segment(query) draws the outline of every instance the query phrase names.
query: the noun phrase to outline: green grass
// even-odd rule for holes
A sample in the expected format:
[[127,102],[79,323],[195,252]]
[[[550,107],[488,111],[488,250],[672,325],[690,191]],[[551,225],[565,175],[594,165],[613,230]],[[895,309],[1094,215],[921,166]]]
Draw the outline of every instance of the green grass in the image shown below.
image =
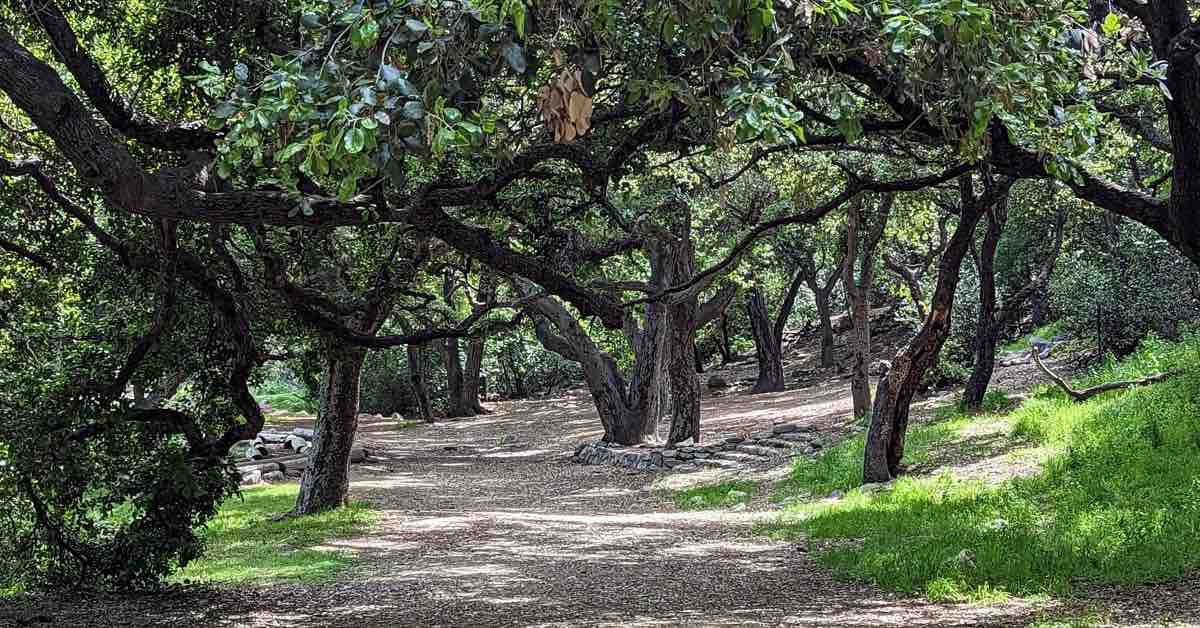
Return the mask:
[[1031,346],[1030,341],[1030,337],[1037,337],[1046,340],[1050,340],[1062,334],[1063,332],[1063,325],[1059,322],[1053,322],[1037,328],[1030,334],[1022,337],[1004,345],[1000,348],[1002,352],[1024,352],[1029,350]]
[[280,410],[290,413],[315,413],[317,409],[316,404],[310,400],[301,392],[290,390],[284,390],[273,392],[256,394],[256,399],[260,404],[264,404],[273,409]]
[[290,510],[295,502],[299,487],[293,483],[243,489],[241,498],[234,496],[222,505],[218,514],[201,533],[207,544],[205,555],[172,576],[172,581],[223,583],[319,582],[329,580],[352,563],[355,559],[349,552],[316,548],[331,539],[350,536],[368,530],[376,520],[376,514],[364,503],[356,503],[338,510],[311,516],[272,520],[275,515]]
[[[1140,376],[1162,369],[1191,368],[1162,384],[1106,394],[1078,405],[1047,388],[1008,415],[1013,443],[1030,441],[1053,452],[1039,474],[990,486],[944,476],[899,478],[890,490],[869,495],[854,489],[838,502],[792,504],[780,519],[759,531],[780,538],[812,538],[819,561],[843,574],[935,600],[992,601],[1012,595],[1065,595],[1081,583],[1139,583],[1174,578],[1200,567],[1200,369],[1200,337],[1175,345],[1152,341],[1136,355],[1119,364],[1109,364],[1084,382]],[[798,464],[783,493],[821,495],[832,488],[849,489],[861,477],[851,464],[861,464],[862,440],[854,439],[832,449],[815,462]],[[951,419],[910,431],[909,448],[916,460],[944,442],[947,433],[971,418],[953,414]]]
[[[826,450],[818,456],[797,458],[790,477],[776,485],[772,498],[776,501],[793,501],[797,499],[825,497],[835,491],[848,491],[863,484],[862,470],[865,447],[865,432]],[[934,411],[935,421],[929,424],[911,426],[907,436],[905,463],[913,467],[929,463],[932,455],[940,447],[958,439],[961,430],[975,420],[976,416],[967,412],[957,405],[946,405]],[[985,396],[982,414],[990,414],[1010,405],[1007,397],[1002,392],[992,391]]]
[[682,510],[702,510],[731,507],[748,502],[758,489],[758,483],[746,481],[732,481],[716,485],[696,487],[675,492],[673,496],[676,505]]

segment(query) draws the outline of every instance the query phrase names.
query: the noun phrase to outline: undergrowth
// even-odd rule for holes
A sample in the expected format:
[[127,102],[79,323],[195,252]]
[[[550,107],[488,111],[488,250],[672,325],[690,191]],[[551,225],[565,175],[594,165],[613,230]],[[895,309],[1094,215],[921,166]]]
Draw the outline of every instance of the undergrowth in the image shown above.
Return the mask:
[[[862,437],[850,439],[813,461],[800,461],[776,498],[801,495],[822,496],[835,489],[848,491],[842,500],[791,504],[777,521],[759,530],[777,538],[811,538],[820,561],[842,573],[900,591],[948,601],[992,601],[1014,595],[1068,594],[1081,583],[1139,583],[1174,578],[1200,566],[1200,372],[1194,367],[1200,354],[1200,338],[1191,337],[1176,345],[1149,340],[1138,353],[1119,363],[1109,363],[1079,381],[1080,385],[1140,377],[1159,370],[1182,369],[1182,373],[1160,384],[1105,394],[1083,403],[1070,402],[1059,390],[1046,387],[1002,419],[1010,424],[1008,439],[1049,449],[1050,455],[1039,474],[991,485],[954,479],[949,474],[904,476],[879,493],[849,490],[861,481]],[[946,410],[935,423],[910,430],[907,463],[915,465],[977,418]]]

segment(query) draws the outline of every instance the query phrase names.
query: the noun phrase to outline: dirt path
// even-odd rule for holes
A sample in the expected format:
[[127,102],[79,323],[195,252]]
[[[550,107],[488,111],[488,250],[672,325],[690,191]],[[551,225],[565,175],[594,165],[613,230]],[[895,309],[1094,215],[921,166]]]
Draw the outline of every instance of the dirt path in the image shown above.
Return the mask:
[[[565,398],[497,404],[494,414],[397,430],[391,420],[366,421],[359,439],[374,450],[372,461],[354,467],[352,498],[370,500],[382,513],[378,529],[360,538],[339,540],[330,545],[358,554],[361,561],[331,584],[270,586],[188,592],[169,597],[46,600],[45,623],[29,625],[300,626],[847,626],[1024,626],[1054,608],[1053,601],[1034,605],[1019,601],[996,606],[944,605],[894,595],[865,584],[837,580],[793,545],[752,535],[754,524],[777,514],[766,500],[755,500],[746,511],[679,512],[666,487],[714,480],[713,474],[638,473],[610,467],[585,467],[567,461],[576,443],[599,436],[598,424],[588,398],[576,393]],[[808,424],[831,436],[851,429],[845,382],[836,377],[811,386],[772,395],[748,396],[735,391],[704,400],[706,440],[760,428],[782,419]]]

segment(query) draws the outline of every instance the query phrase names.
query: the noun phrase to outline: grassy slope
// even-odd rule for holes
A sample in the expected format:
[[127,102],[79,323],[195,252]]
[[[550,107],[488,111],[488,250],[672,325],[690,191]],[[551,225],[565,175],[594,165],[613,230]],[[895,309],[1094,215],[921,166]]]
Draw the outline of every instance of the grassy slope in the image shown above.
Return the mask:
[[[994,600],[1010,595],[1066,594],[1079,582],[1116,583],[1144,582],[1180,576],[1200,564],[1200,369],[1200,338],[1175,345],[1152,343],[1123,364],[1108,366],[1082,384],[1141,376],[1157,370],[1180,368],[1186,372],[1162,384],[1102,396],[1081,404],[1072,403],[1056,391],[1045,389],[1002,419],[1010,423],[1010,439],[1050,449],[1052,454],[1038,475],[989,486],[943,476],[902,478],[890,489],[874,495],[851,489],[841,501],[792,503],[778,522],[760,529],[764,533],[783,538],[811,537],[820,561],[843,573],[901,591],[923,594],[935,600]],[[818,461],[799,461],[791,479],[782,486],[780,496],[824,495],[833,489],[846,489],[860,482],[862,439],[852,439],[826,452]],[[975,419],[954,413],[941,422],[913,429],[909,445],[916,462]]]
[[330,539],[349,536],[368,530],[377,517],[364,503],[355,503],[346,508],[311,516],[273,520],[274,515],[289,511],[295,502],[299,486],[290,484],[245,488],[242,499],[234,497],[222,504],[220,511],[202,532],[208,548],[203,556],[172,576],[174,582],[184,581],[228,583],[250,581],[256,583],[326,581],[355,560],[348,552],[316,548]]

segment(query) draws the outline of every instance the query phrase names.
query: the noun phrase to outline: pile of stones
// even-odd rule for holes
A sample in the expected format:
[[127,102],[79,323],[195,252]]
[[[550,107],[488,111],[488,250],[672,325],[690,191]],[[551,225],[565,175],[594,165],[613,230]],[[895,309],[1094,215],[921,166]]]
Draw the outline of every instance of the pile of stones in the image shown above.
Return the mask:
[[622,446],[599,441],[582,443],[576,449],[573,458],[576,462],[592,465],[611,465],[637,470],[667,470],[692,471],[704,469],[743,469],[772,466],[797,455],[812,455],[823,447],[822,441],[811,426],[788,423],[777,423],[768,430],[743,436],[730,437],[711,444],[695,445],[689,441],[667,448],[650,445]]

